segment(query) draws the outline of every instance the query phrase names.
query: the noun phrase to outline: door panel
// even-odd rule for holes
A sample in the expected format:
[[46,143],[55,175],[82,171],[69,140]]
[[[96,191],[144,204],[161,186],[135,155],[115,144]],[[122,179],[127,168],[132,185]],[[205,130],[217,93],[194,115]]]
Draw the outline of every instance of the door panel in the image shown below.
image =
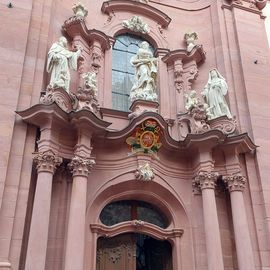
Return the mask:
[[160,241],[146,235],[129,233],[110,238],[99,238],[97,245],[97,260],[96,269],[99,270],[172,270],[172,251],[170,243],[166,241]]
[[102,238],[98,239],[97,252],[97,270],[136,270],[136,239],[135,235],[131,234],[123,234],[125,235],[120,235],[116,237],[110,238]]

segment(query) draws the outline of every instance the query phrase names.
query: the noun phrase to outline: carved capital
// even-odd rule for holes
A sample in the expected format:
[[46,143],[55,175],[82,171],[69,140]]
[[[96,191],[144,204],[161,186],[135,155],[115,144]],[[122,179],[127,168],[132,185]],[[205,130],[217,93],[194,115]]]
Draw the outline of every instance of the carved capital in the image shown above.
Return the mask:
[[88,158],[84,158],[77,156],[75,156],[68,165],[71,170],[72,174],[73,172],[73,177],[76,176],[83,176],[88,177],[89,174],[95,162],[93,159]]
[[197,176],[196,175],[193,182],[193,186],[196,187],[196,186],[200,188],[201,190],[206,189],[213,189],[215,188],[217,179],[219,175],[217,172],[209,171],[200,171]]
[[237,191],[241,191],[241,193],[244,189],[246,184],[246,178],[240,173],[236,173],[229,176],[224,177],[223,179],[224,181],[227,185],[229,192]]
[[36,167],[38,172],[43,172],[41,171],[47,172],[54,173],[57,166],[59,166],[62,162],[62,158],[59,157],[55,155],[55,154],[52,150],[48,150],[43,152],[38,152],[34,157],[33,159],[36,164]]

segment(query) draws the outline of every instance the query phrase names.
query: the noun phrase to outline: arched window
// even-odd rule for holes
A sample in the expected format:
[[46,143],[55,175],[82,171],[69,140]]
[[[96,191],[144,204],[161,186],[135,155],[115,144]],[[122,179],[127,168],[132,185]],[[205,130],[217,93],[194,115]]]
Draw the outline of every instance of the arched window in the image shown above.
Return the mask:
[[[116,41],[113,48],[112,57],[112,105],[113,109],[124,111],[128,111],[130,105],[129,98],[129,94],[133,84],[134,79],[135,69],[130,63],[130,58],[136,54],[139,48],[139,44],[144,41],[141,37],[133,35],[127,34],[116,36]],[[150,48],[153,52],[154,50],[150,44]]]
[[111,203],[105,206],[100,215],[100,219],[102,223],[108,226],[111,226],[121,222],[132,220],[140,220],[148,222],[156,225],[162,228],[167,228],[169,224],[167,219],[157,208],[150,204],[142,201],[130,200],[132,201],[119,201]]

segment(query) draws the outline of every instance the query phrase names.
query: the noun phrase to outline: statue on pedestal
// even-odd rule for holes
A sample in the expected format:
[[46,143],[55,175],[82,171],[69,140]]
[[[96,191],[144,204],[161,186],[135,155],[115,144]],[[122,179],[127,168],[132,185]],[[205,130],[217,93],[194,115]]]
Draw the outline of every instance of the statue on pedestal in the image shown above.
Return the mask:
[[226,115],[231,120],[232,116],[226,101],[225,96],[227,94],[228,88],[226,81],[223,76],[219,73],[217,69],[212,69],[209,73],[209,78],[207,83],[202,94],[204,97],[206,102],[209,106],[208,110],[213,115],[211,119]]
[[50,83],[49,85],[53,88],[62,88],[69,92],[70,79],[70,75],[69,68],[77,70],[77,60],[81,53],[81,49],[80,48],[75,52],[70,51],[67,47],[67,40],[64,36],[60,37],[58,42],[54,42],[48,53],[47,70],[48,73],[51,73]]
[[150,51],[148,42],[144,41],[140,44],[140,47],[136,55],[131,58],[131,64],[136,68],[135,75],[135,81],[130,93],[130,98],[131,102],[139,99],[153,101],[157,101],[158,99],[156,91],[157,64],[157,58],[153,58],[153,53]]

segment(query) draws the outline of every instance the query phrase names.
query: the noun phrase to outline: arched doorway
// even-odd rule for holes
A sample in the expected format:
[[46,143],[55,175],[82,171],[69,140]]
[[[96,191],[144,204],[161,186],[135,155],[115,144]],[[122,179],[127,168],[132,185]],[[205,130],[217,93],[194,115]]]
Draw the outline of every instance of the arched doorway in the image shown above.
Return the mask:
[[[102,270],[172,270],[172,249],[170,243],[167,241],[158,240],[144,233],[140,232],[139,226],[136,232],[123,233],[113,237],[99,237],[97,243],[97,251],[96,270]],[[166,217],[158,208],[151,204],[143,201],[131,200],[123,200],[110,203],[105,206],[101,212],[100,216],[100,220],[106,227],[118,226],[129,221],[134,221],[143,224],[147,222],[150,226],[154,226],[158,228],[164,229],[168,227],[169,223]]]
[[167,270],[172,270],[172,249],[170,243],[166,241],[157,240],[150,236],[138,233],[126,233],[111,238],[101,237],[98,239],[97,246],[97,250],[96,269],[99,270]]
[[[142,182],[137,180],[132,180],[126,181],[126,174],[107,182],[99,191],[95,197],[89,204],[87,212],[87,217],[90,229],[86,243],[86,250],[90,251],[85,254],[86,269],[95,270],[97,269],[96,257],[98,259],[97,253],[98,249],[99,239],[105,236],[109,239],[125,234],[143,234],[160,241],[166,240],[171,244],[172,264],[172,269],[194,269],[193,251],[192,246],[193,241],[190,226],[189,220],[182,203],[175,195],[175,191],[156,175],[155,181],[144,182],[142,190]],[[125,209],[121,208],[114,212],[112,216],[111,223],[106,223],[102,221],[101,214],[106,207],[114,203],[124,202],[122,201],[134,201],[141,202],[144,206],[149,203],[150,207],[145,207],[146,211],[143,210],[136,213],[128,211],[124,215]],[[152,211],[158,211],[163,217],[159,222],[155,224],[152,219],[155,215]],[[142,216],[142,212],[148,212],[147,219]],[[160,225],[165,221],[164,226]]]

